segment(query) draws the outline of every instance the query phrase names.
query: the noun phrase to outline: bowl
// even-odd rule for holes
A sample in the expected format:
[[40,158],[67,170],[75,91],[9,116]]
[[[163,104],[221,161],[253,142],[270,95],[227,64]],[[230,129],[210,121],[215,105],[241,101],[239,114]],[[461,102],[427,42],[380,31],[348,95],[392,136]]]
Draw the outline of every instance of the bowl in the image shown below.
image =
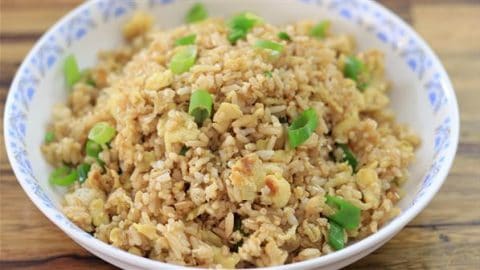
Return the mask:
[[[391,12],[375,2],[366,0],[259,0],[202,0],[212,16],[229,16],[237,12],[247,10],[252,11],[274,24],[282,24],[300,19],[328,19],[332,21],[333,31],[351,34],[356,38],[359,49],[378,48],[385,53],[387,78],[392,82],[391,105],[399,121],[409,124],[421,137],[423,143],[416,153],[416,160],[410,168],[410,180],[404,185],[405,196],[399,203],[402,213],[381,228],[378,232],[339,251],[317,258],[283,266],[272,267],[271,269],[336,269],[352,263],[378,248],[394,236],[424,208],[438,191],[445,179],[455,156],[459,133],[459,114],[455,94],[448,76],[438,58],[423,40],[404,22]],[[157,18],[156,24],[164,28],[173,27],[182,23],[184,15],[193,2],[176,0],[92,0],[86,2],[68,14],[44,34],[27,56],[18,70],[10,89],[6,104],[4,123],[6,149],[10,162],[19,182],[34,204],[55,224],[75,241],[89,251],[108,262],[126,269],[157,269],[162,268],[177,269],[184,268],[133,255],[104,243],[83,231],[67,219],[60,210],[62,192],[48,184],[48,176],[51,168],[42,156],[40,148],[53,105],[66,99],[61,60],[70,53],[76,54],[80,67],[93,66],[98,51],[115,47],[122,42],[121,27],[135,10],[146,10]]]

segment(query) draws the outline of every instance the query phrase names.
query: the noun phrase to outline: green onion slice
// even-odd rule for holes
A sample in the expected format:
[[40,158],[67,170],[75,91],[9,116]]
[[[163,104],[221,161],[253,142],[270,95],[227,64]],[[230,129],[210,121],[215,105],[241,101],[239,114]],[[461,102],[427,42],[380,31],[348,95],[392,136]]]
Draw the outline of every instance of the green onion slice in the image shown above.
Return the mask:
[[330,21],[323,21],[317,24],[318,25],[313,26],[309,33],[309,35],[318,39],[324,39],[330,26]]
[[206,118],[210,117],[212,109],[213,100],[209,92],[202,89],[200,89],[193,92],[190,98],[189,109],[189,114],[193,116],[197,125],[201,125]]
[[243,243],[243,239],[240,239],[240,240],[232,245],[232,247],[230,247],[230,252],[238,252],[238,249],[242,246],[244,242]]
[[260,24],[264,22],[262,18],[250,12],[244,12],[234,16],[229,22],[228,24],[231,29],[241,29],[249,31],[250,30],[256,25]]
[[234,29],[229,32],[227,37],[228,41],[232,44],[235,44],[238,40],[246,37],[247,33],[245,30],[239,29]]
[[188,23],[193,23],[198,22],[204,20],[208,17],[208,13],[204,5],[200,3],[196,3],[190,8],[186,15],[185,20]]
[[92,76],[92,71],[89,69],[85,69],[81,71],[81,77],[80,81],[82,81],[89,85],[93,87],[96,87],[96,83]]
[[248,12],[244,12],[239,14],[235,16],[229,21],[228,25],[230,29],[229,33],[227,37],[231,44],[235,44],[239,39],[244,39],[249,31],[256,25],[263,23],[263,19],[252,13]]
[[47,131],[44,138],[45,143],[50,143],[54,141],[55,139],[55,135],[53,131]]
[[87,155],[88,156],[98,158],[99,154],[102,150],[102,149],[101,145],[91,140],[88,140],[86,144],[85,150]]
[[79,69],[76,59],[74,55],[68,55],[64,61],[64,74],[67,85],[70,88],[81,79],[82,75]]
[[362,91],[366,89],[368,87],[369,83],[365,82],[358,82],[357,85],[358,89]]
[[185,156],[187,152],[190,148],[191,147],[188,147],[184,145],[183,145],[179,153],[179,155],[184,156]]
[[265,71],[264,74],[266,77],[272,78],[272,72],[270,71]]
[[177,52],[174,54],[170,61],[169,66],[170,70],[175,74],[181,74],[188,71],[195,63],[196,58],[197,54],[197,50],[196,46],[192,45],[187,45],[189,46],[185,46],[178,48]]
[[278,53],[282,52],[284,46],[282,44],[267,40],[257,40],[254,46],[258,48],[267,49],[274,51]]
[[176,46],[189,45],[194,45],[196,40],[196,34],[192,34],[183,37],[176,40],[175,43]]
[[241,230],[242,226],[242,220],[241,216],[237,213],[234,213],[234,220],[233,231]]
[[291,147],[294,148],[305,142],[311,135],[315,130],[318,124],[318,118],[317,114],[313,108],[309,108],[311,109],[306,110],[296,118],[288,128],[288,136],[289,142]]
[[333,249],[338,250],[344,248],[344,237],[345,233],[343,228],[341,226],[334,222],[330,221],[329,223],[328,238],[328,243]]
[[363,72],[365,68],[364,64],[361,60],[354,56],[350,56],[346,58],[344,68],[344,76],[353,80],[358,81],[358,79],[359,75]]
[[81,184],[82,183],[88,178],[88,174],[90,170],[91,166],[90,164],[86,163],[81,163],[77,168],[78,180]]
[[291,41],[291,37],[285,32],[279,32],[277,36],[282,40],[289,41]]
[[357,88],[362,91],[365,90],[369,83],[365,81],[367,73],[367,71],[365,65],[361,60],[354,56],[350,56],[346,58],[344,65],[344,73],[345,77],[349,78],[355,81],[356,81]]
[[343,199],[339,197],[326,195],[326,203],[337,210],[333,215],[328,216],[328,219],[332,220],[346,229],[350,230],[355,229],[359,226],[360,222],[360,218],[361,212],[360,208],[357,207]]
[[50,175],[49,179],[50,183],[61,186],[68,186],[75,182],[76,181],[78,176],[77,171],[66,166],[62,166],[54,170]]
[[115,128],[110,125],[109,123],[105,122],[100,122],[96,124],[95,124],[88,134],[88,139],[89,139],[101,145],[109,142],[115,137],[116,133],[116,132]]
[[343,161],[346,161],[352,168],[353,172],[355,172],[358,164],[358,162],[355,156],[350,149],[347,144],[338,144],[338,146],[342,149],[343,153]]

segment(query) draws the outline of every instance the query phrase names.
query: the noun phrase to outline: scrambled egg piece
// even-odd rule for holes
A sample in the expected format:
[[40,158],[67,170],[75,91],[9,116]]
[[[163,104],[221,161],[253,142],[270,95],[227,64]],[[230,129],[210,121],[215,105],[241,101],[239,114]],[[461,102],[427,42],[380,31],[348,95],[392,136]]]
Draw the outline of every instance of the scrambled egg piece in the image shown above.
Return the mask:
[[167,70],[163,72],[156,72],[151,75],[146,79],[145,86],[146,89],[155,90],[160,90],[168,86],[172,83],[173,79],[173,73],[169,70]]
[[184,143],[188,141],[196,140],[200,134],[200,131],[194,121],[194,118],[185,112],[176,111],[173,113],[169,113],[168,118],[165,125],[165,130],[164,139],[166,152],[174,152],[175,148],[172,146],[176,143]]
[[356,182],[363,195],[365,201],[371,208],[375,208],[379,206],[381,194],[381,182],[378,178],[376,171],[372,168],[367,167],[359,170],[356,175]]
[[225,102],[222,102],[213,117],[213,122],[214,122],[213,126],[218,132],[222,133],[226,131],[233,120],[240,118],[243,114],[238,105]]
[[127,40],[130,40],[138,36],[143,34],[149,30],[150,30],[153,24],[153,17],[143,12],[138,12],[134,14],[134,15],[125,25],[123,28],[123,32],[124,36]]
[[265,171],[262,166],[262,162],[259,158],[257,154],[253,153],[239,159],[232,168],[232,172],[230,176],[230,180],[232,181],[232,184],[237,192],[235,198],[238,201],[246,200],[249,201],[253,201],[255,198],[258,190],[264,186],[265,182]]
[[265,186],[269,189],[269,193],[267,195],[272,203],[273,207],[279,208],[284,207],[288,202],[290,198],[291,194],[290,186],[289,182],[282,177],[277,175],[268,175],[264,178],[265,180]]

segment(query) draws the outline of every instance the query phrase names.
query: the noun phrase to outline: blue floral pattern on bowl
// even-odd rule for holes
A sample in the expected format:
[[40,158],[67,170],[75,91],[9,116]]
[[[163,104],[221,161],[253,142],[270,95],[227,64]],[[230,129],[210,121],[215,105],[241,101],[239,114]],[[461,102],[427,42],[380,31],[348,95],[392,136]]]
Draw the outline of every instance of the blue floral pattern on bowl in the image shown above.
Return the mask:
[[[50,218],[60,224],[64,225],[87,237],[92,237],[76,226],[61,213],[39,184],[33,171],[26,145],[27,122],[31,103],[37,92],[40,81],[51,70],[73,43],[84,38],[99,25],[107,21],[123,19],[139,7],[138,1],[128,0],[95,0],[82,6],[80,11],[74,16],[60,25],[56,31],[49,31],[46,36],[32,52],[20,69],[16,79],[10,91],[5,112],[5,124],[6,144],[10,160],[18,178],[23,187],[30,190],[36,197],[31,199],[40,202],[41,207],[48,208],[53,214]],[[428,95],[428,105],[441,124],[435,129],[434,139],[423,143],[433,144],[435,157],[428,171],[421,182],[421,186],[410,207],[414,206],[424,195],[435,179],[435,177],[445,165],[447,152],[456,147],[452,132],[452,120],[448,110],[449,103],[454,101],[447,98],[446,88],[442,83],[445,79],[446,74],[440,64],[434,64],[434,56],[431,52],[425,51],[425,47],[415,41],[417,37],[411,35],[405,25],[389,18],[385,15],[387,11],[369,1],[355,0],[296,0],[309,5],[318,5],[337,13],[341,18],[366,30],[375,38],[381,42],[387,44],[404,60],[404,64],[424,83],[424,90]],[[152,8],[157,6],[174,4],[176,0],[149,0],[148,5]],[[96,17],[91,14],[102,14]]]

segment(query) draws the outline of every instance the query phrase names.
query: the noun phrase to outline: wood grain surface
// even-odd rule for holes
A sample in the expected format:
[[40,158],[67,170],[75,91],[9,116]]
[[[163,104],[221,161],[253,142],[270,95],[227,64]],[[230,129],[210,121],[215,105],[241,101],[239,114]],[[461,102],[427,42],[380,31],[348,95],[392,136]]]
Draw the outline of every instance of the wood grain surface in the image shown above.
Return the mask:
[[[480,0],[382,0],[381,2],[405,19],[421,34],[439,55],[453,81],[461,111],[461,137],[456,159],[445,184],[427,208],[402,231],[384,246],[346,269],[480,269],[480,89]],[[0,269],[116,269],[86,251],[69,238],[44,216],[31,202],[18,184],[7,159],[3,139],[3,121],[0,136]],[[1,0],[0,17],[0,56],[0,109],[3,120],[4,105],[10,83],[23,58],[43,32],[62,16],[82,1],[78,0]]]

